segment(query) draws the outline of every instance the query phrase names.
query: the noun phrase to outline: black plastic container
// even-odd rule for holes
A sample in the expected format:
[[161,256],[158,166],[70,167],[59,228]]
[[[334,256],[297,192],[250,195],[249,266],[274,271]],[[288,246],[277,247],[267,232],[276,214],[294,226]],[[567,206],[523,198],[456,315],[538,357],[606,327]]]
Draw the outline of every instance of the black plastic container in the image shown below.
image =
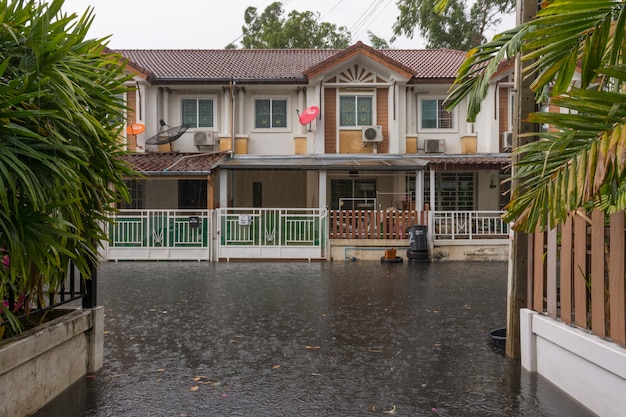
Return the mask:
[[425,262],[429,261],[427,234],[427,226],[421,225],[414,225],[407,228],[407,233],[409,236],[409,248],[407,251],[407,256],[410,261],[416,261]]

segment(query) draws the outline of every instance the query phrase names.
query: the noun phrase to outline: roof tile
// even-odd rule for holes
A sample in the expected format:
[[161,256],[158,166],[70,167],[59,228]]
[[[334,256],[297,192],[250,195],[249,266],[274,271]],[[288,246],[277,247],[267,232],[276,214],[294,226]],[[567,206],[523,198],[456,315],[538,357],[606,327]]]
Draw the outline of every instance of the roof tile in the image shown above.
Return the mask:
[[[117,52],[131,61],[129,65],[149,75],[153,81],[194,81],[227,80],[231,79],[257,81],[267,80],[306,82],[305,71],[323,61],[330,59],[345,50],[315,49],[257,49],[189,50],[144,50],[118,50]],[[465,52],[446,49],[425,49],[421,50],[395,49],[378,50],[382,55],[409,68],[417,79],[444,78],[454,78],[458,69],[465,58]]]
[[122,156],[122,159],[130,164],[133,169],[146,174],[165,173],[205,173],[210,171],[218,165],[225,158],[225,153],[201,153],[155,152],[148,152],[146,153],[130,153]]

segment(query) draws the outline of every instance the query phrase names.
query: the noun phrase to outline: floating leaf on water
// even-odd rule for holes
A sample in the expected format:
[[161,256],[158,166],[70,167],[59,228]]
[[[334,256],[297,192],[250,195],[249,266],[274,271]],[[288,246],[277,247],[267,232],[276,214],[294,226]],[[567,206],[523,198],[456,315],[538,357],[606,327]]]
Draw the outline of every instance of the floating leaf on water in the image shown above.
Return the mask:
[[276,365],[275,365],[271,368],[274,369],[278,369],[282,366],[278,364]]
[[307,344],[306,349],[320,349],[321,347],[317,345],[308,345]]
[[110,331],[106,330],[108,331],[103,331],[103,335],[111,334],[110,333]]
[[396,407],[397,406],[393,405],[392,409],[387,411],[383,411],[383,414],[395,414],[396,412]]
[[199,381],[204,377],[197,376],[192,379],[197,382],[198,381]]
[[198,390],[199,388],[199,386],[195,385],[197,386],[192,386],[190,389],[190,391],[194,392]]
[[443,345],[440,343],[436,343],[432,346],[436,347],[440,347]]
[[375,353],[380,353],[383,351],[380,349],[368,349],[368,352]]
[[165,368],[159,368],[155,371],[158,372],[164,372],[165,370]]
[[152,312],[156,312],[158,310],[156,309],[151,309],[148,311]]
[[368,407],[368,411],[374,412],[378,411],[379,407],[375,405],[371,405],[369,406]]

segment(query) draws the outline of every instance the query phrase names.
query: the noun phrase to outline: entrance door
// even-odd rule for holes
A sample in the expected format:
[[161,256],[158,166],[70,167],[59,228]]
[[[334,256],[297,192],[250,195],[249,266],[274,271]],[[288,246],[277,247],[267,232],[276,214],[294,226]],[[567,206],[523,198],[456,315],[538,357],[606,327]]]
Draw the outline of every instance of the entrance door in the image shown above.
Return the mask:
[[256,208],[261,208],[262,206],[262,183],[260,182],[253,182],[253,207]]

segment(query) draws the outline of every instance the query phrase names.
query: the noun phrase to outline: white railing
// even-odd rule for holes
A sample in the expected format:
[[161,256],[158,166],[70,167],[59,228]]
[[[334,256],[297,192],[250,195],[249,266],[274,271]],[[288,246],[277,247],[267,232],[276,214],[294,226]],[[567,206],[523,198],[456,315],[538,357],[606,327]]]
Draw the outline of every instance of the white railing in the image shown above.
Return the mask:
[[501,217],[503,211],[431,211],[430,232],[433,239],[465,239],[465,240],[493,238],[507,238],[509,233],[509,224],[503,221]]
[[[290,259],[322,259],[326,256],[329,238],[348,238],[344,229],[339,230],[334,223],[330,224],[327,210],[307,208],[288,209],[224,208],[215,210],[120,210],[113,219],[115,223],[109,226],[109,241],[105,246],[104,256],[110,260],[205,260],[247,258]],[[462,240],[508,238],[509,225],[502,220],[500,211],[457,212],[445,211],[428,212],[428,230],[431,239],[451,239]],[[396,230],[384,220],[381,224],[382,234],[376,232],[375,237],[401,238],[402,234],[392,235],[384,232]],[[407,224],[426,224],[416,221],[406,222],[398,229],[403,233]],[[362,232],[351,238],[360,239],[367,238]]]
[[209,260],[212,235],[212,213],[208,210],[130,210],[119,210],[113,219],[114,223],[109,228],[109,241],[106,249],[108,259],[198,259]]

